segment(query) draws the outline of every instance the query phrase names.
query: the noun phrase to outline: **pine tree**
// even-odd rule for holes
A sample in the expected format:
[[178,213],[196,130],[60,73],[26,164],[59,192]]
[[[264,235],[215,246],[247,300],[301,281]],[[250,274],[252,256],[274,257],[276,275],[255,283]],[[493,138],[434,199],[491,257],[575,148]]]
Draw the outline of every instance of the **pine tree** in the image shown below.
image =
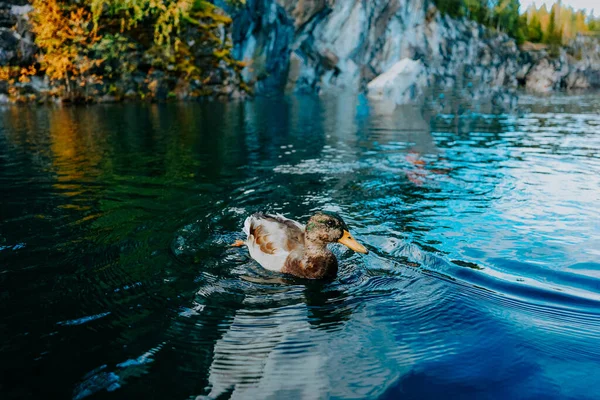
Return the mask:
[[557,15],[559,12],[559,4],[555,3],[551,9],[549,20],[548,28],[545,34],[544,41],[549,44],[553,45],[557,45],[561,43],[561,37],[562,33],[557,26]]
[[543,39],[543,33],[541,24],[540,20],[537,14],[533,14],[530,21],[528,25],[527,35],[527,39],[532,42],[537,43],[541,42]]

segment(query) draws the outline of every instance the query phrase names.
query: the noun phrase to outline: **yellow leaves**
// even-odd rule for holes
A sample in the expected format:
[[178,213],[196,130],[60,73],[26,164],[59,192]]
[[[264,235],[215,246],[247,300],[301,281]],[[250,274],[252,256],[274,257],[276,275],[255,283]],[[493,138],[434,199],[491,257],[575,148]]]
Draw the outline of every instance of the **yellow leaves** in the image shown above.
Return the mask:
[[22,83],[31,82],[29,77],[35,75],[37,71],[34,65],[27,67],[23,67],[21,68],[17,66],[6,66],[0,67],[0,81],[7,81],[12,86],[17,80]]
[[154,80],[148,84],[148,88],[150,92],[156,92],[156,91],[158,87],[158,81]]
[[30,80],[29,76],[34,76],[37,72],[36,68],[32,65],[27,68],[21,68],[20,72],[19,81],[23,83],[30,82]]
[[[213,75],[213,69],[227,69],[227,73],[239,73],[242,65],[232,58],[227,28],[232,19],[222,10],[207,0],[31,0],[33,10],[30,15],[30,20],[39,50],[37,57],[38,69],[48,77],[51,84],[49,96],[69,96],[86,98],[97,89],[106,89],[90,87],[107,80],[109,84],[129,80],[133,75],[148,74],[149,67],[161,70],[160,76],[168,76],[170,81],[203,82],[208,75]],[[33,67],[15,70],[0,67],[0,80],[27,83],[38,71]],[[138,82],[135,90],[144,91],[148,82],[142,84]],[[231,4],[243,4],[242,0],[226,0]]]
[[178,0],[173,2],[164,8],[158,18],[155,25],[155,42],[159,45],[165,44],[169,46],[173,43],[171,37],[173,33],[180,33],[181,20],[189,15],[189,12],[192,8],[194,1],[192,0]]
[[[232,23],[232,19],[228,16],[221,12],[221,9],[214,5],[210,3],[202,1],[201,6],[194,14],[195,17],[200,18],[205,18],[210,19],[215,22],[221,24],[228,25]],[[238,2],[242,4],[244,2]],[[236,1],[232,3],[237,3]]]
[[225,58],[225,57],[229,55],[230,51],[226,48],[223,49],[215,49],[213,52],[214,55],[219,59]]
[[21,70],[21,74],[24,75],[35,75],[37,72],[36,67],[32,65],[27,68],[22,68]]
[[0,81],[10,81],[11,77],[11,71],[12,67],[8,66],[4,66],[0,67]]
[[549,14],[546,7],[542,6],[538,8],[531,6],[526,11],[527,24],[531,27],[536,27],[539,32],[532,41],[540,41],[545,43],[556,42],[565,42],[573,38],[578,34],[585,34],[592,30],[594,23],[594,17],[586,15],[585,11],[575,11],[572,7],[559,3],[555,3],[552,7]]
[[6,81],[8,85],[7,91],[9,96],[12,100],[17,102],[34,101],[37,97],[32,94],[21,94],[21,86],[15,82],[26,83],[30,82],[30,76],[34,75],[37,73],[35,66],[24,67],[12,66],[4,66],[0,68],[0,81]]
[[[179,35],[184,21],[194,24],[200,25],[191,15],[193,11],[200,18],[210,19],[218,25],[207,26],[202,24],[203,29],[213,28],[220,24],[231,25],[231,18],[220,12],[219,8],[204,0],[91,0],[90,8],[95,32],[99,29],[99,23],[102,18],[118,17],[121,33],[128,31],[144,20],[153,20],[154,34],[153,38],[156,45],[164,47],[166,52],[170,52],[175,45],[174,38]],[[242,4],[245,2],[238,0],[234,0],[230,3]]]
[[96,30],[89,30],[92,23],[92,14],[83,7],[73,6],[60,7],[56,0],[33,0],[32,29],[36,36],[36,43],[42,51],[39,59],[42,69],[52,81],[64,81],[68,93],[71,87],[70,81],[75,81],[76,86],[83,87],[88,84],[100,81],[94,74],[90,74],[93,69],[101,64],[103,60],[93,59],[88,56],[93,45],[101,39]]

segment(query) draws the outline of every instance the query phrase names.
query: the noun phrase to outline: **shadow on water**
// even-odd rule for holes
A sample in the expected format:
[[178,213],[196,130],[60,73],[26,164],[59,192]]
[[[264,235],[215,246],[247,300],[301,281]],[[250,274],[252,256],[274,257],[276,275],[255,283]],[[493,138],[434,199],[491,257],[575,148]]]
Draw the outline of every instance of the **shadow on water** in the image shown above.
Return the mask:
[[[600,274],[597,211],[600,158],[600,102],[590,97],[523,98],[520,114],[482,114],[449,104],[444,113],[421,107],[401,107],[392,114],[362,98],[295,96],[228,104],[108,105],[80,108],[5,108],[0,110],[0,184],[2,188],[0,230],[1,325],[6,338],[0,348],[3,398],[51,396],[77,399],[151,396],[159,398],[269,398],[394,398],[401,396],[519,397],[523,393],[554,398],[592,394],[600,336]],[[245,250],[227,247],[240,235],[244,217],[257,210],[280,212],[303,221],[320,208],[339,212],[372,252],[365,257],[334,246],[341,266],[339,277],[331,282],[308,282],[267,272],[250,259]]]

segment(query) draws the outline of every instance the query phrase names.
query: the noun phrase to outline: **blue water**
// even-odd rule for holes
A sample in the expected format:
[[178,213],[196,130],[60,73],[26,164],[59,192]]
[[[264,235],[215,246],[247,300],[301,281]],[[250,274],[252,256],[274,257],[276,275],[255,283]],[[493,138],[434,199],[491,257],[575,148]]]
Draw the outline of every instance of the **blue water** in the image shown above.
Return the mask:
[[[84,107],[8,107],[0,109],[0,391],[1,399],[44,398],[101,399],[157,398],[308,399],[426,398],[497,399],[597,399],[600,391],[600,96],[558,96],[543,98],[522,96],[514,113],[461,105],[402,107],[395,112],[353,97],[286,97],[225,104],[103,105]],[[308,282],[263,270],[244,250],[226,246],[240,237],[244,217],[258,210],[279,212],[302,221],[322,209],[339,212],[370,253],[362,256],[334,245],[341,269],[334,282]]]

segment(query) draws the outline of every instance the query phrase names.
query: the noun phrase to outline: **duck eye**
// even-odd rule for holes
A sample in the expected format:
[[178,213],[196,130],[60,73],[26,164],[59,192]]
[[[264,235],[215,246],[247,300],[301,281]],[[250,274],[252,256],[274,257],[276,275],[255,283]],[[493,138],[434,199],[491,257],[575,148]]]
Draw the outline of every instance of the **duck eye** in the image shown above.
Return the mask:
[[329,220],[326,222],[326,225],[329,227],[334,227],[335,225],[335,221]]

